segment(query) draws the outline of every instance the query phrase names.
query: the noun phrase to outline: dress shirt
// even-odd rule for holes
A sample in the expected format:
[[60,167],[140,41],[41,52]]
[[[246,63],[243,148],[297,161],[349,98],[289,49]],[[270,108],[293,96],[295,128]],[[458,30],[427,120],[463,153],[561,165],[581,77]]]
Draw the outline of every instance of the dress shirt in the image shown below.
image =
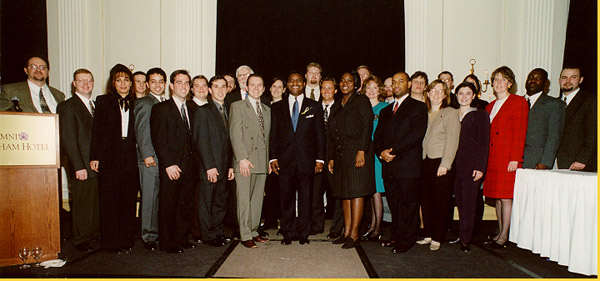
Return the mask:
[[43,94],[47,105],[51,112],[52,113],[56,113],[57,102],[51,92],[49,88],[45,83],[43,87],[38,86],[29,80],[27,80],[34,107],[36,108],[38,112],[43,112],[40,104],[40,100],[39,96],[40,88],[42,88]]
[[177,106],[177,108],[182,118],[183,118],[183,115],[181,113],[181,109],[182,105],[184,106],[186,114],[187,122],[189,124],[191,124],[189,118],[189,114],[190,114],[186,104],[185,101],[181,101],[181,100],[177,98],[173,98]]
[[409,94],[405,94],[405,95],[399,98],[396,98],[395,103],[394,101],[392,109],[393,108],[397,106],[399,108],[404,100],[411,95]]
[[328,104],[327,104],[324,102],[322,102],[322,103],[324,114],[325,116],[325,111],[327,111],[327,116],[331,116],[331,107],[334,105],[335,101],[333,101]]
[[575,90],[568,95],[564,95],[563,93],[563,97],[562,100],[566,103],[567,107],[569,104],[580,90],[580,88],[579,88]]
[[128,133],[129,115],[129,109],[125,110],[124,108],[120,107],[119,107],[121,115],[121,125],[122,137],[124,138],[128,137]]
[[290,94],[288,97],[289,105],[290,116],[293,116],[293,106],[296,99],[297,98],[297,103],[298,101],[297,107],[298,105],[298,110],[299,114],[303,113],[301,112],[302,104],[304,96],[303,95],[299,95],[298,97],[294,97],[294,96]]
[[311,92],[312,89],[314,89],[314,93],[315,101],[318,101],[320,98],[320,88],[321,87],[317,86],[315,88],[311,88],[311,87],[307,85],[305,88],[305,96],[308,98],[310,98]]
[[490,116],[490,122],[491,124],[494,118],[497,114],[506,100],[507,100],[508,96],[501,100],[499,99],[497,99],[491,111]]
[[542,93],[543,92],[539,92],[531,96],[526,96],[526,98],[528,101],[530,105],[530,110],[534,105],[535,103]]
[[167,99],[164,94],[163,92],[163,95],[159,95],[155,94],[154,93],[150,91],[149,93],[160,102],[161,102],[161,98],[163,99],[162,101],[166,101]]
[[259,101],[260,104],[260,101],[256,99],[252,98],[249,94],[247,97],[251,104],[253,109],[254,109],[255,113],[258,116],[256,105],[256,102]]
[[89,99],[82,95],[77,92],[74,93],[82,100],[82,101],[90,113],[91,114],[93,115],[92,110],[90,104],[91,103],[96,104],[92,101],[94,100]]
[[192,100],[199,106],[201,106],[208,103],[208,101],[202,101],[196,97],[193,97]]

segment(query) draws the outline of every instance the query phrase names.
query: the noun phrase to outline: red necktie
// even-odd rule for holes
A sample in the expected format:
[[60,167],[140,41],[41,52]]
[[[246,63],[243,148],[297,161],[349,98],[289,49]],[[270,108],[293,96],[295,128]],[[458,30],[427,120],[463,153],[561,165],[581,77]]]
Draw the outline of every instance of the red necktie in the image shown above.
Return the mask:
[[394,116],[399,106],[399,102],[396,102],[393,109],[393,114]]

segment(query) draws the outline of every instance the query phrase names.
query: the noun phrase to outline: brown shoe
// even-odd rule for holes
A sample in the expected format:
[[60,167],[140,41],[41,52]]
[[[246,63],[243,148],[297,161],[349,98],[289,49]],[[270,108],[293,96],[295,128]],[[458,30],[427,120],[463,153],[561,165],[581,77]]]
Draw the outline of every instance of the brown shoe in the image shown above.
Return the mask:
[[247,248],[257,248],[257,246],[253,240],[248,240],[246,241],[242,241],[241,244]]
[[392,240],[388,240],[390,241],[385,241],[381,242],[381,246],[384,247],[395,247],[396,245],[396,241]]
[[270,239],[266,238],[260,236],[256,236],[251,239],[255,242],[261,243],[265,243],[269,241],[269,240]]

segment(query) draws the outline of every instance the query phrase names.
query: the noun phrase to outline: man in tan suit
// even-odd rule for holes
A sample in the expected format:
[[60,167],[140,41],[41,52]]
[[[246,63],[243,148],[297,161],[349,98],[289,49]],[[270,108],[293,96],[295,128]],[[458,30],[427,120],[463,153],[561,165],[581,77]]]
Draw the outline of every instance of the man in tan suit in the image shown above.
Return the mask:
[[65,94],[58,90],[47,85],[47,80],[49,73],[49,65],[46,58],[35,56],[31,56],[26,62],[24,66],[24,71],[28,77],[27,81],[4,85],[2,85],[2,90],[0,96],[0,111],[11,111],[35,113],[56,113],[56,108],[59,103],[65,100]]
[[268,239],[260,237],[257,231],[260,221],[264,189],[267,173],[271,173],[268,163],[268,148],[271,119],[269,107],[259,101],[264,89],[263,78],[253,74],[248,77],[247,82],[249,93],[247,99],[232,103],[230,111],[230,135],[234,156],[234,166],[236,185],[238,219],[242,244],[248,248],[257,248],[256,242],[266,243]]

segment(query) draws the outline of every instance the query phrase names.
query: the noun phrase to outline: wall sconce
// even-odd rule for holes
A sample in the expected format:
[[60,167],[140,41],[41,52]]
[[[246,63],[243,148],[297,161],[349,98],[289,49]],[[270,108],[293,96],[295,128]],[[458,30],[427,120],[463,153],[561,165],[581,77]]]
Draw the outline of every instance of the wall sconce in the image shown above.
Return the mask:
[[[487,70],[485,71],[486,75],[486,78],[482,84],[485,86],[480,89],[482,93],[483,93],[487,92],[488,88],[489,84],[490,86],[489,77],[489,71]],[[476,60],[474,59],[470,59],[469,62],[470,66],[471,64],[471,68],[469,71],[470,74],[474,74],[475,70],[474,69],[474,65],[476,64]],[[491,94],[488,94],[489,98],[491,98]]]

